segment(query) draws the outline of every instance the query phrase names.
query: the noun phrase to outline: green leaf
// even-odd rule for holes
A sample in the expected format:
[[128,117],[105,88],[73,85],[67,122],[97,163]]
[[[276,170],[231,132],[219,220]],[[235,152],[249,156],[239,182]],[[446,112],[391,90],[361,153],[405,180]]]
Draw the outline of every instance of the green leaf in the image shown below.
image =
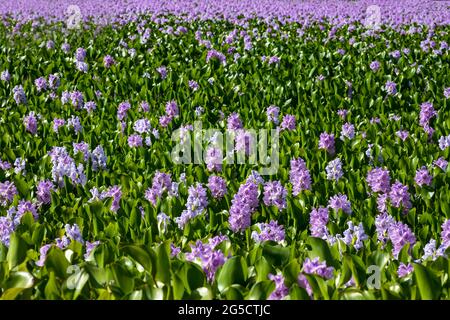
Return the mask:
[[9,269],[11,270],[15,267],[20,264],[25,260],[27,253],[27,245],[20,235],[13,233],[10,237],[10,246],[7,254],[7,258]]
[[3,294],[0,296],[0,300],[15,300],[18,295],[23,291],[26,289],[24,288],[12,288],[5,290]]
[[6,288],[28,288],[32,287],[33,283],[33,277],[30,273],[21,271],[19,272],[12,272],[6,282],[5,287]]
[[435,274],[429,269],[417,263],[413,263],[415,280],[416,280],[419,290],[422,299],[427,300],[434,300],[439,298],[441,292],[441,288],[439,280]]
[[307,241],[307,243],[311,245],[312,250],[308,253],[310,258],[312,259],[318,257],[319,257],[321,261],[325,261],[326,262],[328,266],[332,266],[336,268],[337,270],[338,266],[338,265],[334,259],[331,252],[329,247],[326,241],[320,238],[313,237],[309,237]]
[[169,242],[165,242],[160,245],[155,249],[156,257],[156,272],[155,279],[169,285],[170,283],[170,269],[171,271],[170,262],[170,246]]
[[290,256],[290,249],[279,245],[273,245],[265,244],[263,247],[263,252],[262,254],[271,265],[279,267],[286,264],[289,260]]
[[60,278],[64,278],[65,279],[67,275],[67,270],[69,266],[69,263],[66,258],[62,250],[54,246],[52,246],[49,251],[46,258],[45,265],[48,270],[51,271],[55,272],[55,275]]
[[127,245],[122,248],[122,250],[144,267],[146,271],[151,273],[152,269],[152,261],[149,255],[144,248],[134,245]]
[[271,292],[275,289],[275,285],[273,281],[267,280],[263,281],[261,281],[256,283],[251,289],[247,297],[248,300],[266,300],[269,296]]
[[217,280],[218,287],[219,291],[222,291],[233,284],[238,284],[245,285],[247,278],[248,273],[247,266],[244,258],[239,256],[235,256],[226,261],[218,273]]

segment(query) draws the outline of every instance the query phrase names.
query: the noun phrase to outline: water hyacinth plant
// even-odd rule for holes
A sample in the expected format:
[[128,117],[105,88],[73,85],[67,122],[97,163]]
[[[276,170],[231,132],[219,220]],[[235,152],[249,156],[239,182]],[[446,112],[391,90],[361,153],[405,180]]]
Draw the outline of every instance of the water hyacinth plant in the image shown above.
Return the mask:
[[[450,100],[449,57],[450,9],[445,1],[381,0],[340,1],[229,0],[152,0],[26,1],[4,0],[0,2],[0,282],[0,298],[11,299],[360,299],[450,299],[449,255],[450,239]],[[373,287],[369,270],[377,269],[379,286]],[[269,173],[267,164],[276,164]]]

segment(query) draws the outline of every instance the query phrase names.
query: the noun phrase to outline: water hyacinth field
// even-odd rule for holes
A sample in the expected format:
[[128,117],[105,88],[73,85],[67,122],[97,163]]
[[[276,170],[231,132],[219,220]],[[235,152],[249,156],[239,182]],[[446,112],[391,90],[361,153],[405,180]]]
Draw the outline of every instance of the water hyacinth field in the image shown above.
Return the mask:
[[97,0],[2,0],[0,7],[0,299],[224,299],[291,300],[394,299],[450,299],[450,204],[450,1],[420,1],[180,0],[117,0],[113,2]]

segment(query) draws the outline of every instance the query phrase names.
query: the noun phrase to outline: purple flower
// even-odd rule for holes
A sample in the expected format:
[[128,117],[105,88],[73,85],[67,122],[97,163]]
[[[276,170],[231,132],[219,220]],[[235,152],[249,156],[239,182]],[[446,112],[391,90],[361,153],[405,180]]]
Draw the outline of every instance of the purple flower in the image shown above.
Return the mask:
[[206,157],[205,160],[207,165],[207,169],[210,171],[215,171],[220,172],[222,169],[222,163],[223,159],[222,150],[221,150],[217,148],[211,147],[207,149]]
[[393,254],[396,259],[403,246],[409,243],[412,247],[416,241],[416,239],[414,235],[410,229],[407,225],[401,222],[394,222],[389,226],[388,233],[389,238],[392,243],[393,247]]
[[395,223],[395,222],[394,218],[385,212],[376,216],[375,223],[378,241],[385,245],[389,239],[389,236],[388,231],[391,225]]
[[166,103],[165,111],[167,116],[171,117],[171,118],[175,117],[179,115],[179,110],[176,101],[170,101]]
[[172,242],[170,245],[171,249],[171,258],[173,258],[177,256],[181,251],[181,249],[180,248],[175,246]]
[[49,244],[42,246],[40,249],[40,257],[36,264],[39,267],[43,267],[46,259],[47,254],[52,245],[50,244]]
[[326,150],[329,154],[333,155],[335,152],[335,143],[334,136],[333,134],[329,134],[325,132],[324,132],[320,134],[319,145],[318,144],[319,149],[321,149]]
[[289,294],[289,289],[284,283],[284,277],[281,275],[277,275],[269,274],[268,276],[270,280],[275,282],[275,290],[269,295],[268,300],[281,300]]
[[8,206],[13,200],[14,196],[18,194],[17,190],[13,182],[7,181],[3,182],[0,182],[0,205],[4,207]]
[[60,86],[60,80],[57,74],[50,74],[48,78],[48,86],[50,89],[55,90]]
[[81,62],[85,60],[86,56],[86,50],[83,48],[77,48],[76,52],[75,53],[75,58],[76,60]]
[[377,208],[380,213],[382,213],[387,212],[389,196],[389,194],[385,193],[387,194],[379,194],[377,198]]
[[398,181],[396,181],[392,186],[390,191],[389,194],[389,199],[392,206],[398,208],[402,207],[404,211],[404,213],[408,213],[409,210],[412,206],[410,199],[410,195],[408,191],[408,187],[402,184]]
[[232,204],[229,210],[230,215],[229,218],[230,229],[234,232],[242,232],[250,226],[251,222],[251,216],[253,212],[255,212],[259,204],[258,193],[258,186],[256,182],[252,181],[248,181],[241,185],[238,191],[234,196],[232,200]]
[[73,128],[75,133],[77,134],[81,132],[82,131],[82,127],[80,119],[78,116],[71,116],[71,117],[67,122],[67,127],[71,127]]
[[43,77],[41,77],[35,80],[35,85],[38,91],[38,92],[45,91],[47,88],[47,82],[45,78]]
[[200,117],[204,112],[204,108],[200,106],[198,106],[195,108],[195,112],[196,116]]
[[160,75],[163,80],[166,79],[167,75],[168,72],[166,67],[165,66],[161,66],[156,69],[156,70]]
[[342,119],[345,119],[348,113],[348,110],[344,109],[339,109],[337,112],[338,116]]
[[122,197],[122,194],[121,187],[117,185],[114,185],[100,195],[100,198],[104,199],[105,198],[112,198],[113,200],[110,209],[112,212],[116,213],[120,207],[120,201]]
[[305,259],[302,266],[303,272],[307,274],[312,274],[317,275],[325,279],[331,279],[333,276],[334,268],[332,267],[328,267],[325,261],[321,262],[320,263],[319,257],[317,257],[312,260],[308,258]]
[[310,214],[310,226],[311,236],[316,237],[322,238],[323,239],[327,238],[329,233],[328,232],[327,225],[329,217],[328,209],[323,207],[318,207],[320,208],[313,208]]
[[389,192],[390,188],[390,181],[389,170],[381,168],[375,168],[373,169],[372,169],[368,172],[366,180],[371,190],[371,192],[379,192],[384,193]]
[[53,183],[49,180],[39,181],[37,188],[37,193],[36,191],[38,201],[42,202],[44,204],[50,204],[51,202],[51,191],[55,189],[54,188]]
[[80,109],[82,108],[84,104],[84,100],[83,95],[80,91],[74,91],[72,92],[71,92],[69,97],[71,101],[72,107],[73,105],[76,109]]
[[11,76],[8,70],[5,70],[1,72],[0,76],[0,80],[5,82],[9,82],[11,78]]
[[24,91],[23,87],[20,85],[18,85],[13,88],[13,96],[15,101],[17,105],[23,104],[27,104],[27,98]]
[[2,161],[0,158],[0,170],[1,170],[5,171],[10,169],[11,168],[11,164],[9,162],[5,161]]
[[444,89],[444,96],[447,100],[448,99],[450,98],[450,87],[448,87]]
[[73,143],[73,151],[75,155],[79,153],[83,154],[83,157],[84,161],[88,161],[90,154],[89,149],[89,145],[85,142],[83,141],[79,143]]
[[342,162],[340,158],[333,159],[335,160],[330,161],[326,167],[327,179],[337,181],[342,177],[344,173],[342,167]]
[[351,204],[346,195],[339,194],[330,198],[330,199],[328,203],[328,207],[336,211],[336,213],[339,209],[341,210],[345,213],[350,215],[351,214],[352,214]]
[[255,226],[259,229],[259,232],[253,231],[251,235],[252,239],[256,242],[273,241],[281,243],[285,238],[285,233],[283,225],[278,225],[277,221],[272,220],[268,223],[259,223]]
[[419,122],[420,126],[425,127],[427,126],[432,118],[437,116],[437,111],[433,108],[433,104],[429,102],[425,102],[421,104],[421,108],[419,116]]
[[170,174],[168,174],[157,171],[153,179],[152,183],[152,187],[146,190],[145,194],[145,198],[150,202],[151,202],[153,206],[156,206],[158,200],[162,195],[165,191],[167,191],[171,188],[172,182]]
[[433,162],[434,165],[438,167],[444,171],[445,171],[448,165],[448,162],[442,157],[439,158]]
[[138,147],[142,146],[143,140],[142,136],[141,136],[137,134],[133,134],[128,137],[128,143],[129,147]]
[[19,157],[14,161],[14,173],[18,174],[23,173],[24,176],[26,173],[25,169],[26,165],[26,159],[21,159],[23,158]]
[[397,272],[399,278],[403,278],[407,276],[413,272],[414,270],[412,265],[410,264],[405,265],[405,264],[401,262],[399,265]]
[[62,51],[67,54],[70,50],[71,47],[70,44],[69,44],[65,42],[65,44],[64,42],[61,46]]
[[309,296],[313,298],[313,291],[311,286],[308,280],[305,275],[306,274],[317,275],[325,279],[331,279],[333,275],[334,269],[333,267],[327,267],[326,262],[320,262],[318,256],[312,260],[306,258],[302,266],[303,272],[299,274],[297,281],[298,285],[306,290]]
[[397,136],[403,141],[404,141],[408,138],[409,134],[409,132],[407,131],[403,131],[401,130],[396,132],[396,136]]
[[165,233],[167,231],[167,227],[170,222],[170,217],[165,214],[164,212],[160,212],[157,216],[158,225],[158,229],[161,234]]
[[[266,112],[268,120],[274,123],[274,124],[278,124],[279,122],[279,114],[280,110],[279,107],[272,105],[268,107]],[[294,118],[294,126],[295,124],[295,116]]]
[[76,65],[76,69],[81,72],[86,73],[87,73],[89,67],[87,63],[85,62],[77,61],[75,65]]
[[342,127],[341,135],[340,138],[341,140],[345,140],[345,138],[349,139],[353,139],[355,136],[355,128],[353,124],[349,123],[345,123]]
[[245,155],[250,155],[252,150],[253,147],[254,149],[254,139],[254,135],[250,132],[243,129],[239,129],[237,132],[236,137],[236,142],[235,147],[236,151],[241,151],[245,152]]
[[56,245],[56,246],[62,250],[68,247],[69,246],[71,241],[68,237],[64,235],[60,238],[55,239]]
[[264,195],[263,200],[265,205],[268,206],[273,205],[277,207],[281,211],[287,207],[286,196],[287,198],[287,191],[279,181],[271,181],[266,183],[264,186]]
[[280,58],[276,56],[273,56],[268,59],[268,63],[269,65],[274,64],[278,64],[280,62]]
[[441,242],[443,247],[446,248],[450,247],[450,219],[448,219],[442,224],[441,229]]
[[306,166],[306,162],[301,158],[291,159],[290,164],[291,168],[289,174],[289,179],[292,186],[292,195],[297,196],[302,190],[311,190],[311,180],[310,173]]
[[236,113],[232,113],[227,119],[227,126],[228,130],[238,130],[243,128],[243,125],[241,120],[238,114]]
[[79,163],[77,167],[75,162],[69,155],[64,147],[53,147],[49,154],[51,158],[52,166],[52,177],[54,182],[60,187],[64,187],[64,176],[67,176],[74,184],[78,184],[85,185],[86,181],[86,177],[83,171],[83,164]]
[[221,243],[222,241],[227,240],[227,236],[218,236],[209,239],[209,243],[205,244],[202,241],[198,240],[195,245],[191,245],[191,252],[186,254],[186,261],[194,261],[199,260],[203,270],[207,277],[208,282],[212,283],[214,279],[217,269],[225,263],[226,259],[223,253],[219,250],[215,250],[215,247]]
[[347,221],[348,227],[344,232],[342,238],[339,234],[337,237],[342,239],[346,245],[350,246],[353,245],[353,247],[357,250],[361,249],[363,246],[363,241],[367,239],[368,239],[368,237],[365,233],[362,222],[357,226],[354,225],[352,221]]
[[376,117],[372,117],[374,118],[371,118],[370,123],[373,124],[379,124],[381,122],[380,118]]
[[280,130],[289,130],[289,131],[297,129],[296,128],[296,120],[294,115],[290,115],[288,114],[283,117],[282,122],[280,128]]
[[385,85],[385,91],[390,95],[395,95],[397,92],[396,83],[391,81],[387,81]]
[[139,106],[139,110],[143,112],[149,112],[150,110],[150,108],[148,102],[144,101],[142,101]]
[[425,245],[424,250],[424,254],[421,258],[423,262],[424,261],[430,259],[434,261],[439,257],[445,255],[445,251],[446,247],[442,246],[439,246],[439,248],[436,248],[436,240],[432,239]]
[[18,205],[17,206],[16,214],[14,218],[15,222],[15,224],[19,224],[22,217],[27,213],[31,213],[35,220],[36,220],[38,219],[38,215],[36,205],[30,201],[20,200]]
[[372,61],[370,64],[370,69],[375,72],[379,70],[380,66],[380,63],[379,62],[375,60],[376,61]]
[[98,245],[100,245],[100,241],[96,241],[92,242],[86,241],[86,252],[84,256],[84,259],[87,260],[92,252],[93,252]]
[[390,55],[395,59],[399,59],[401,56],[401,52],[398,50],[396,50],[390,53]]
[[10,216],[0,216],[0,242],[7,247],[9,247],[10,239],[10,235],[14,232],[15,228],[15,227],[14,223]]
[[92,111],[96,110],[96,106],[97,107],[95,102],[93,101],[89,101],[84,104],[84,108],[88,113],[92,113]]
[[84,241],[82,237],[81,232],[78,225],[77,224],[73,224],[72,226],[68,224],[65,225],[65,230],[68,237],[73,240],[76,241],[81,242],[79,243],[84,244]]
[[36,134],[37,132],[37,120],[34,112],[32,110],[28,115],[24,117],[23,122],[25,126],[26,131],[31,132],[29,133]]
[[100,169],[106,169],[107,165],[106,163],[107,159],[103,147],[100,145],[94,149],[90,155],[91,161],[92,159],[92,169],[93,171],[97,171]]
[[194,91],[198,90],[199,86],[197,82],[193,80],[189,80],[188,83],[189,88],[193,90]]
[[426,185],[428,186],[431,185],[432,179],[432,177],[425,166],[423,166],[418,170],[416,171],[415,180],[416,184],[421,187],[421,186]]
[[117,117],[120,121],[125,119],[127,116],[127,112],[131,107],[130,103],[127,101],[120,103],[118,107]]
[[103,60],[103,63],[105,68],[109,68],[116,63],[113,57],[109,55],[106,55]]
[[168,126],[172,120],[172,117],[164,115],[159,118],[159,122],[161,126],[162,127],[164,128]]
[[450,147],[450,135],[446,136],[442,136],[440,137],[438,142],[439,144],[439,148],[442,150],[444,150]]
[[224,54],[216,50],[212,49],[207,52],[206,61],[207,62],[208,62],[212,59],[216,59],[221,63],[225,65],[226,63],[226,58]]
[[188,190],[188,198],[186,204],[186,210],[183,211],[180,217],[175,218],[175,221],[180,229],[184,229],[185,225],[192,219],[203,213],[203,210],[207,207],[208,203],[207,196],[207,192],[205,188],[199,183],[197,183],[196,186],[190,186]]

